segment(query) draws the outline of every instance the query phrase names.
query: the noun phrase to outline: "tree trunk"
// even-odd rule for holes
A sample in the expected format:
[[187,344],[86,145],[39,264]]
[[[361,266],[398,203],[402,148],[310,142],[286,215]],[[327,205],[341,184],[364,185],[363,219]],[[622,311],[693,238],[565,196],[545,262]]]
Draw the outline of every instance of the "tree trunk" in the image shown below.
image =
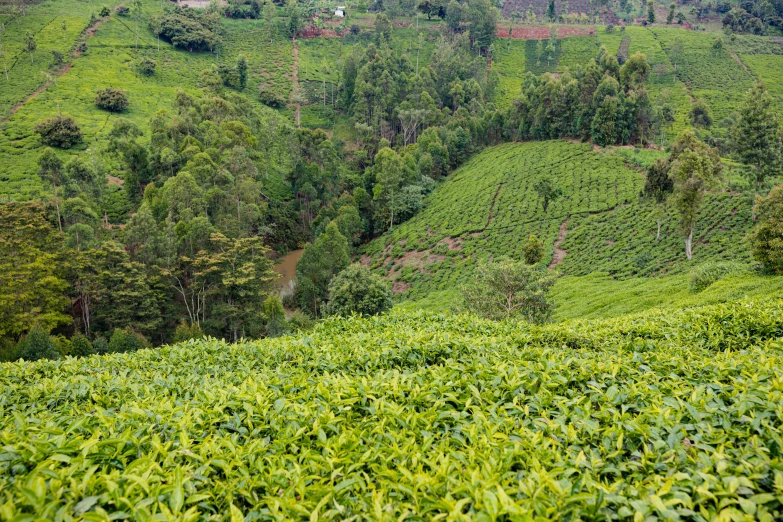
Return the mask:
[[693,234],[693,230],[692,226],[689,230],[688,234],[685,239],[686,256],[689,261],[692,260],[692,242]]

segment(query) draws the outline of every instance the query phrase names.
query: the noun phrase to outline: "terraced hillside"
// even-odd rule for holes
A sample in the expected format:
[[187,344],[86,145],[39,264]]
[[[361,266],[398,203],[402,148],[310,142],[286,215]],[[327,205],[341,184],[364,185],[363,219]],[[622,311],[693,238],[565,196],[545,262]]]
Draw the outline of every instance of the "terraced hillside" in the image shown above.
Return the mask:
[[390,314],[381,318],[328,320],[308,335],[232,345],[210,339],[128,354],[0,364],[0,509],[3,519],[121,519],[342,520],[361,517],[387,521],[407,517],[485,520],[503,518],[565,520],[610,518],[715,520],[719,518],[777,520],[783,516],[781,434],[783,342],[783,302],[779,299],[630,316],[608,321],[580,321],[541,327],[484,321],[465,315]]
[[[394,281],[396,291],[408,298],[419,299],[434,291],[452,289],[465,278],[480,257],[509,256],[521,259],[521,245],[532,232],[542,239],[546,247],[545,263],[553,262],[565,274],[581,275],[595,271],[607,272],[621,278],[679,272],[687,269],[682,238],[676,230],[676,216],[663,219],[662,240],[656,242],[657,214],[653,204],[639,200],[644,178],[640,173],[627,167],[624,157],[609,150],[595,151],[589,146],[562,141],[500,145],[486,150],[469,161],[435,191],[420,214],[365,247],[363,262],[383,272]],[[700,212],[694,252],[697,260],[750,260],[742,238],[751,225],[752,194],[718,193],[708,197]],[[549,178],[562,190],[563,196],[551,204],[545,214],[541,199],[533,188],[536,181]]]

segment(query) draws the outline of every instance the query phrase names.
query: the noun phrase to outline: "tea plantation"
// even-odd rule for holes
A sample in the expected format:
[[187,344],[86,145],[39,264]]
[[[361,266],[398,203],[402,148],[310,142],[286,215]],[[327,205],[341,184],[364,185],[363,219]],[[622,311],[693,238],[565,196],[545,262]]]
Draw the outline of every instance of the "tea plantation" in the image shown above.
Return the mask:
[[624,317],[607,321],[574,321],[542,327],[484,321],[471,316],[395,313],[379,318],[329,320],[307,335],[231,345],[209,339],[130,354],[0,365],[0,515],[4,520],[209,519],[253,520],[370,518],[380,520],[449,518],[479,520],[745,519],[778,520],[783,516],[783,472],[781,423],[783,343],[783,302],[776,298]]
[[[680,273],[691,268],[685,257],[683,239],[677,228],[677,216],[640,197],[643,179],[641,174],[627,165],[644,166],[658,156],[626,149],[595,151],[590,147],[562,141],[502,145],[488,149],[474,157],[436,190],[421,213],[365,247],[363,261],[397,282],[395,289],[407,298],[420,299],[432,292],[452,289],[465,280],[480,257],[499,256],[521,257],[521,246],[532,232],[544,242],[546,265],[553,259],[555,242],[566,254],[555,267],[563,274],[583,275],[598,271],[620,278]],[[753,198],[752,192],[716,192],[707,196],[697,219],[694,254],[697,262],[729,260],[749,263],[751,259],[743,237],[752,226],[751,213]],[[551,203],[545,214],[540,196],[533,190],[536,180],[549,177],[563,191],[563,196]],[[662,217],[661,238],[656,240],[658,215]]]

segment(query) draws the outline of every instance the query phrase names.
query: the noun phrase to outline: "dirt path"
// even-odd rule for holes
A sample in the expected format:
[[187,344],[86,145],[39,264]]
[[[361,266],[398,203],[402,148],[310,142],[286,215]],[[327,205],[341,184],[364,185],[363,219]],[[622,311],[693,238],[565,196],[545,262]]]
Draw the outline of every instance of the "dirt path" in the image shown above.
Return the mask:
[[295,106],[295,119],[297,127],[300,127],[300,102],[301,94],[299,90],[298,68],[299,66],[299,52],[297,40],[294,40],[292,52],[293,58],[293,91]]
[[728,51],[731,57],[749,74],[755,78],[753,74],[736,53],[732,51]]
[[558,237],[554,244],[554,255],[552,260],[548,267],[550,269],[551,269],[562,263],[565,256],[566,256],[567,252],[559,247],[564,240],[567,232],[567,225],[570,220],[570,217],[567,217],[562,223],[560,227]]
[[[4,124],[27,103],[47,89],[52,82],[66,74],[72,68],[73,62],[72,60],[62,66],[62,69],[51,74],[52,79],[45,81],[39,88],[19,102],[13,105],[8,114],[1,120]],[[94,25],[87,28],[80,34],[80,37],[74,45],[71,52],[71,58],[78,57],[82,54],[79,48],[82,37],[86,35],[85,41],[94,36],[98,28],[106,19],[99,19]]]
[[491,224],[494,219],[494,210],[497,198],[500,192],[503,187],[503,183],[500,183],[494,196],[491,205],[488,220],[485,229]]

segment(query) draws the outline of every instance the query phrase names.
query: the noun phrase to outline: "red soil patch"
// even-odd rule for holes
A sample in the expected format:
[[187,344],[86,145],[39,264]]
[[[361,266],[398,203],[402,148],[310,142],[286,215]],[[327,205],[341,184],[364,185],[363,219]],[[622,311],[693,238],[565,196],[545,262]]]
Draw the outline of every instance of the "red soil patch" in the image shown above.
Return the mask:
[[108,184],[117,186],[121,186],[124,184],[124,180],[120,178],[111,175],[107,175],[107,180]]
[[405,282],[401,281],[394,281],[392,289],[394,293],[403,293],[410,289],[411,285]]
[[332,29],[319,29],[311,26],[306,28],[302,33],[300,37],[305,39],[309,38],[328,37],[337,38],[341,37]]
[[[515,26],[512,31],[512,39],[537,40],[547,39],[551,36],[549,27],[543,26]],[[585,26],[576,25],[572,26],[559,26],[557,29],[557,37],[561,38],[583,36],[594,36],[596,31],[595,26]],[[508,26],[505,27],[499,26],[496,32],[496,36],[500,38],[508,38]]]
[[564,240],[566,235],[567,229],[567,225],[570,219],[571,218],[567,218],[561,225],[559,231],[558,237],[554,244],[554,255],[552,260],[548,267],[550,270],[564,261],[563,260],[567,253],[566,251],[560,248],[560,246]]

